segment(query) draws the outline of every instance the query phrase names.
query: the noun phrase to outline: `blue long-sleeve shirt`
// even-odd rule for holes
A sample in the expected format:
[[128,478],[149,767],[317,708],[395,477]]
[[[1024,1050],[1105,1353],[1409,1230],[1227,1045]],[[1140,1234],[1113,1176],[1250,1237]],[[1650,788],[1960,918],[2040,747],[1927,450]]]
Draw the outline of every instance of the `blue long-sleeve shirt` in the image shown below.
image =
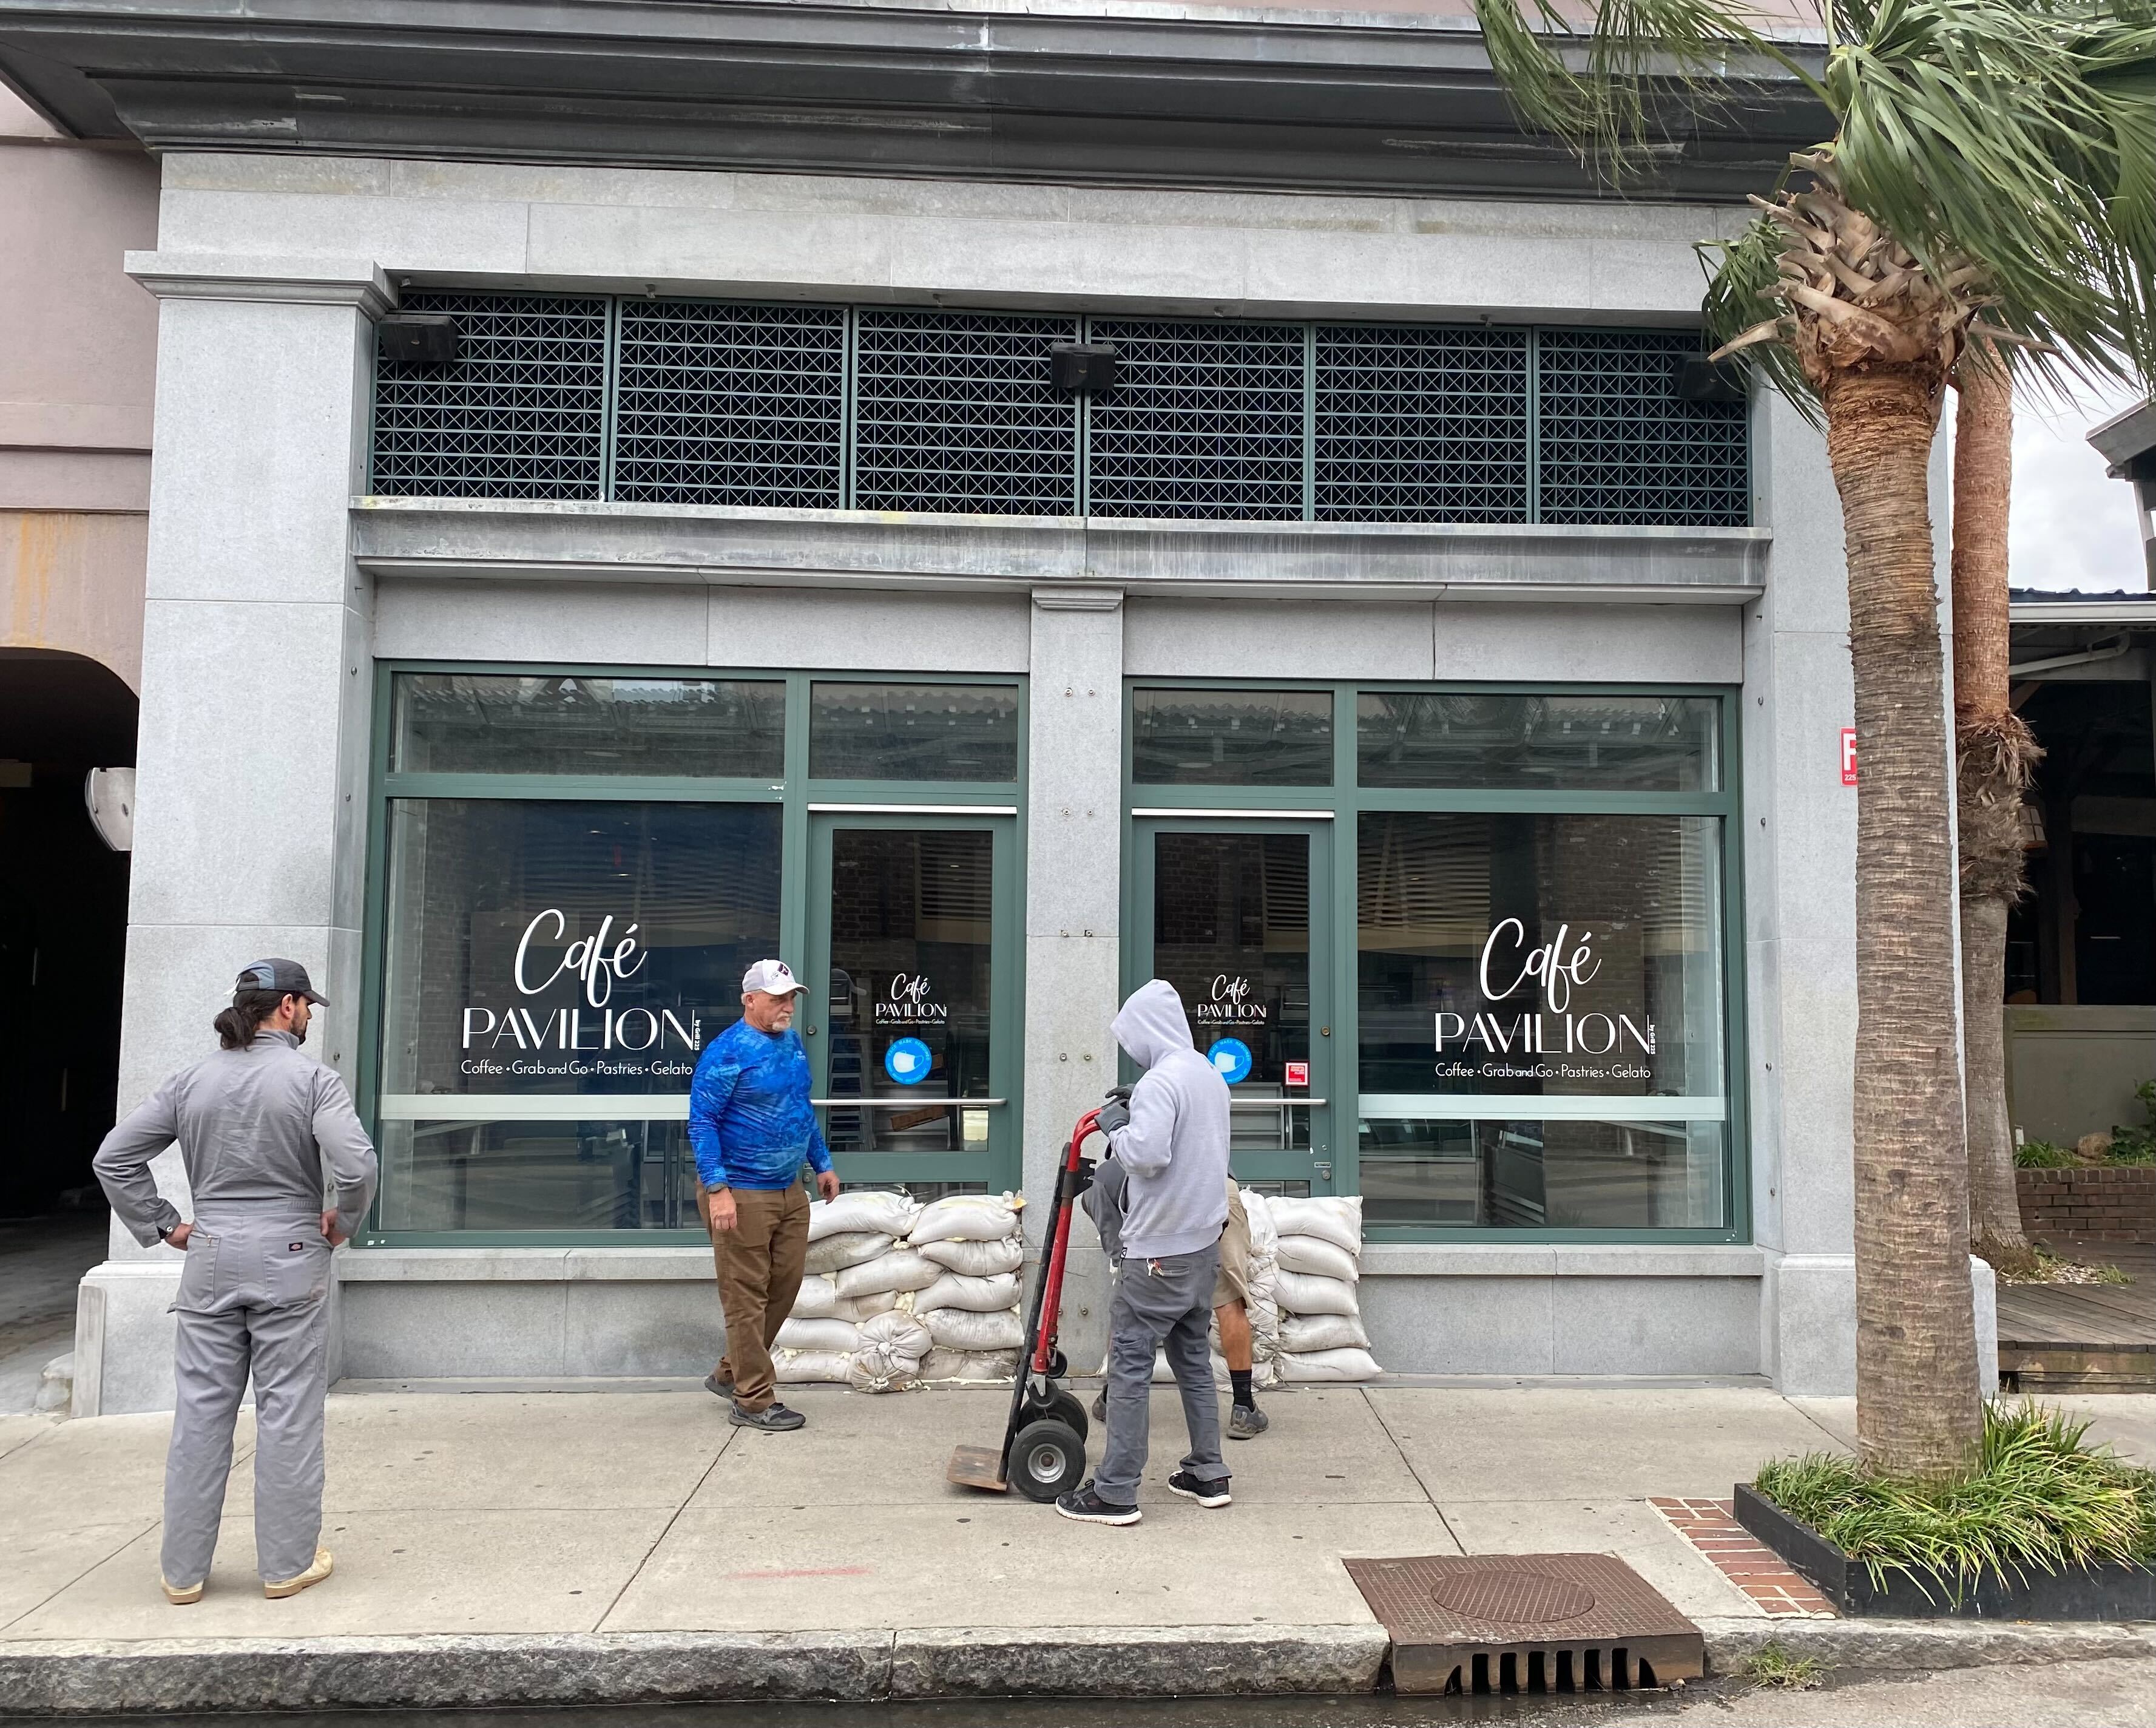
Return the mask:
[[765,1034],[744,1018],[711,1041],[701,1057],[690,1088],[689,1131],[701,1182],[708,1189],[726,1186],[760,1190],[781,1190],[794,1183],[804,1160],[819,1173],[831,1170],[832,1161],[811,1105],[810,1067],[802,1040],[793,1031]]

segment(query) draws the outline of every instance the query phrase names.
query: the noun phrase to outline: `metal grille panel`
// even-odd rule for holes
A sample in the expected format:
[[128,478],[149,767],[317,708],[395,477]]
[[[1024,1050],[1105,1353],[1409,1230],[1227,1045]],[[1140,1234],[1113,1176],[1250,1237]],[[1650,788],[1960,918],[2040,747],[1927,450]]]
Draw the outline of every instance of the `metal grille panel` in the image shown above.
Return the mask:
[[1094,320],[1091,337],[1115,344],[1119,351],[1118,388],[1091,404],[1090,509],[1105,517],[1293,519],[1303,517],[1305,340],[1301,327],[1210,322]]
[[1320,327],[1315,335],[1315,517],[1326,521],[1485,522],[1524,522],[1528,517],[1531,469],[1527,387],[1530,342],[1524,330]]
[[1539,391],[1541,519],[1546,522],[1603,525],[1741,526],[1749,519],[1748,445],[1746,404],[1686,403],[1676,393],[1681,362],[1699,352],[1697,335],[1546,331],[1539,337]]
[[837,507],[842,503],[845,315],[841,309],[625,300],[622,304],[613,496],[626,501],[780,507]]
[[460,358],[442,367],[377,363],[372,490],[384,495],[596,500],[602,496],[608,306],[604,298],[415,292],[403,296],[404,311],[454,314],[460,336]]
[[863,509],[1070,517],[1077,511],[1078,412],[1075,400],[1056,395],[1050,386],[1050,347],[1079,338],[1077,319],[923,311],[865,311],[859,314],[855,504]]

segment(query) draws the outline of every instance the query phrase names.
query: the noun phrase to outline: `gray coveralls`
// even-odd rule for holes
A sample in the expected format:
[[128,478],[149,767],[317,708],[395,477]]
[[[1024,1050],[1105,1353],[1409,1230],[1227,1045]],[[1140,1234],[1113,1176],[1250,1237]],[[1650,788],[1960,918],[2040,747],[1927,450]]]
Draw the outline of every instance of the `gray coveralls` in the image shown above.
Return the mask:
[[174,1075],[105,1137],[93,1166],[117,1216],[145,1247],[182,1221],[157,1191],[148,1165],[177,1139],[185,1160],[195,1215],[177,1301],[176,1410],[167,1464],[162,1578],[175,1587],[188,1588],[207,1578],[218,1531],[238,1411],[251,1372],[256,1400],[255,1531],[259,1571],[265,1581],[289,1581],[313,1565],[320,1532],[330,1244],[321,1227],[326,1186],[334,1184],[340,1234],[356,1231],[373,1197],[378,1163],[341,1077],[301,1051],[293,1034],[261,1030],[248,1048],[216,1053]]

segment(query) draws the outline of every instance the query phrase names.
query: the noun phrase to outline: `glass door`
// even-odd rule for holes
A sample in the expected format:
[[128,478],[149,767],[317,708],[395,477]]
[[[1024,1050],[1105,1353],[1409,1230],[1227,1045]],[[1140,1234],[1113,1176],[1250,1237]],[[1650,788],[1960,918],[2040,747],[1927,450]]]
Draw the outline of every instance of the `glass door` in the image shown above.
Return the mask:
[[1239,1180],[1291,1194],[1334,1192],[1332,1020],[1331,1001],[1329,823],[1274,820],[1143,819],[1137,824],[1137,918],[1128,988],[1156,975],[1172,984],[1182,997],[1197,1048],[1211,1060],[1231,1090],[1231,1166]]
[[842,1179],[850,1184],[904,1183],[915,1192],[1013,1185],[1018,1166],[1013,1102],[1019,1062],[1013,823],[1008,817],[880,813],[814,815],[808,980],[815,988],[803,1030],[826,1139]]

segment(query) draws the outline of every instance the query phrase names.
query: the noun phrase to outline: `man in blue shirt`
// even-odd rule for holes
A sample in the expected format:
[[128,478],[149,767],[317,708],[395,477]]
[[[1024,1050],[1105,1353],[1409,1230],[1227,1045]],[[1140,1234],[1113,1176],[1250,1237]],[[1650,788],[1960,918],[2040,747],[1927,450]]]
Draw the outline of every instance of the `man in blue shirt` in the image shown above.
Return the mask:
[[807,1249],[809,1202],[799,1180],[803,1161],[814,1168],[818,1190],[826,1201],[836,1198],[840,1186],[810,1102],[810,1070],[805,1049],[792,1026],[798,995],[806,990],[782,961],[765,959],[750,968],[742,980],[743,1018],[706,1047],[691,1083],[689,1131],[701,1182],[699,1206],[711,1235],[726,1325],[726,1352],[705,1384],[716,1394],[731,1398],[730,1422],[767,1432],[803,1427],[805,1417],[777,1401],[771,1346],[798,1294]]

